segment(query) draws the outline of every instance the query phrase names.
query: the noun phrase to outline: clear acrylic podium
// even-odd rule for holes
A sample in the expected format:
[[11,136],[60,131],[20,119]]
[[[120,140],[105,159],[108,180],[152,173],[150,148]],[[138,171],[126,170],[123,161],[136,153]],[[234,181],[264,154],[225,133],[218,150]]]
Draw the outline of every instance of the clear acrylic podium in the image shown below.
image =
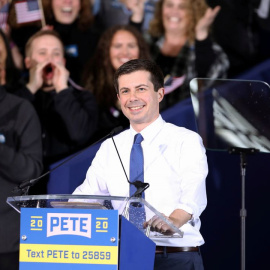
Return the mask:
[[[21,214],[20,251],[20,270],[43,269],[70,269],[75,270],[79,269],[98,270],[117,269],[124,270],[143,269],[147,270],[153,269],[155,253],[155,239],[170,237],[183,237],[183,232],[176,227],[152,206],[142,198],[131,198],[107,196],[73,195],[27,195],[27,196],[7,197],[7,203]],[[149,221],[154,215],[170,226],[171,230],[176,232],[172,235],[165,235],[150,231],[150,227],[138,229],[137,224],[128,220],[130,206],[138,208],[144,207],[145,213],[145,221]]]

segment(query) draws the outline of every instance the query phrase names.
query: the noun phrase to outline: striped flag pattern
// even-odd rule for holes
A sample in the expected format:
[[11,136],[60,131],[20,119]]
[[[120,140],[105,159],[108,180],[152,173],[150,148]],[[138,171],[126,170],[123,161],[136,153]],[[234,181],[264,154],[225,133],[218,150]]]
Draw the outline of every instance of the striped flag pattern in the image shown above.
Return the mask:
[[37,21],[41,20],[41,13],[38,4],[37,0],[22,0],[24,1],[20,1],[15,4],[15,8],[17,20],[18,25],[19,24]]
[[177,89],[179,87],[184,83],[185,79],[185,75],[184,75],[180,77],[170,77],[167,79],[165,81],[164,85],[165,95],[170,93]]
[[0,28],[4,29],[6,26],[7,19],[8,15],[9,4],[6,4],[0,8]]

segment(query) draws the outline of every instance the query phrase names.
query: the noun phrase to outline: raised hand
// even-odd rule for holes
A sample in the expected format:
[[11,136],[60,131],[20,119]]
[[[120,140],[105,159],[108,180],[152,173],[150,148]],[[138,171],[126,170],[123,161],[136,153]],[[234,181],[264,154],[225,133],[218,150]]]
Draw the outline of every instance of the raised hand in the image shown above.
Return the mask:
[[59,63],[54,63],[52,64],[53,68],[53,84],[57,93],[58,93],[63,90],[67,88],[68,86],[69,71],[67,70],[63,64]]
[[217,6],[213,9],[209,7],[206,11],[204,15],[198,22],[195,29],[196,37],[197,40],[203,40],[207,38],[209,34],[209,31],[210,27],[214,21],[221,8],[220,6]]
[[134,23],[135,22],[139,23],[143,21],[144,13],[144,5],[146,1],[147,0],[125,0],[123,2],[130,11],[131,9],[132,13],[131,19]]
[[46,65],[50,63],[47,61],[42,63],[37,63],[30,68],[29,71],[29,81],[27,85],[26,85],[32,94],[35,94],[42,86],[44,81],[43,76],[43,70]]

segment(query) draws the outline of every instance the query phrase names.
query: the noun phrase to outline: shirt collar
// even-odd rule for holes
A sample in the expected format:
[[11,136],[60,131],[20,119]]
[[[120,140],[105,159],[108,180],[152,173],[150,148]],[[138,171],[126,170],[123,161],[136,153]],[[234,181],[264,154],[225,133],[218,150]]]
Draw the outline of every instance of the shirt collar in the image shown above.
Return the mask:
[[[165,122],[161,116],[160,114],[159,117],[152,123],[145,128],[140,132],[144,139],[144,141],[142,142],[150,143],[157,134],[161,129],[165,123]],[[134,138],[134,136],[139,132],[136,132],[130,125],[130,129],[132,138]]]

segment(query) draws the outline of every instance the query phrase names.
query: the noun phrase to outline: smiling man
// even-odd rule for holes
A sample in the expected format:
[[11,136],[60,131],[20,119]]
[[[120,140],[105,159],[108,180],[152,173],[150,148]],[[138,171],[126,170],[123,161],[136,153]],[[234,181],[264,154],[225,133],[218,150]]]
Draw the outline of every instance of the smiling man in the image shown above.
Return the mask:
[[[123,112],[130,122],[130,128],[114,137],[121,158],[126,171],[130,171],[130,181],[139,180],[151,184],[144,194],[145,200],[166,216],[168,220],[184,232],[184,238],[161,238],[155,240],[156,245],[155,270],[179,269],[183,270],[203,270],[203,265],[199,247],[204,241],[199,231],[200,227],[200,215],[207,205],[205,185],[205,180],[208,170],[204,147],[198,134],[189,130],[165,122],[159,114],[159,104],[164,96],[163,75],[158,66],[149,60],[135,59],[124,64],[116,71],[114,83]],[[72,194],[107,195],[128,197],[134,193],[129,190],[133,188],[128,184],[112,140],[108,139],[102,144],[87,173],[85,181]],[[160,219],[155,217],[151,219],[146,216],[144,227],[149,224],[152,230],[167,235],[173,234],[169,227]],[[141,152],[140,156],[134,157],[133,150],[136,144],[140,144]],[[137,168],[134,176],[134,165],[139,159],[143,160],[141,170]],[[120,205],[112,205],[116,208],[122,209]]]
[[118,96],[121,106],[122,111],[125,115],[130,121],[131,126],[138,132],[142,130],[157,119],[159,115],[159,102],[163,99],[164,93],[164,88],[160,88],[155,91],[153,84],[151,81],[151,76],[149,72],[142,70],[140,70],[127,75],[119,77],[119,84],[121,87],[118,91]]

